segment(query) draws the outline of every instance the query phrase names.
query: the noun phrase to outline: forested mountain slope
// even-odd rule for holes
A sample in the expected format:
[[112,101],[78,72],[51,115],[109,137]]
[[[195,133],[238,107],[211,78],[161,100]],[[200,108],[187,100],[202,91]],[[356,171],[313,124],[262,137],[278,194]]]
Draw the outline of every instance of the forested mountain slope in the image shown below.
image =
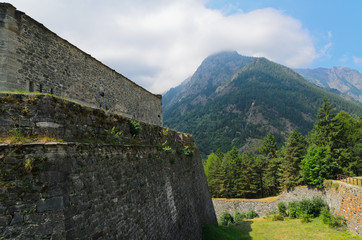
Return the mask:
[[229,150],[234,146],[240,149],[246,142],[252,142],[258,139],[262,139],[270,132],[274,134],[278,142],[283,142],[290,132],[295,128],[304,134],[312,129],[316,116],[317,111],[322,102],[323,95],[327,97],[339,110],[343,110],[355,116],[362,114],[362,107],[352,103],[327,90],[321,88],[305,80],[300,75],[288,68],[263,58],[244,57],[235,52],[224,52],[206,58],[192,77],[178,87],[170,90],[164,96],[164,125],[170,128],[193,134],[201,153],[204,157],[219,148],[224,152]]

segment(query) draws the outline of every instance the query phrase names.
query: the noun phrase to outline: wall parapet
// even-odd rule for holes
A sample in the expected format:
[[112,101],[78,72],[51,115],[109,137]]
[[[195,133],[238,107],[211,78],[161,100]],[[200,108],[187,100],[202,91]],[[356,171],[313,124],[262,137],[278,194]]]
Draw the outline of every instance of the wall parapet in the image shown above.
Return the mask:
[[[123,143],[134,142],[151,145],[157,145],[167,142],[166,144],[176,144],[176,141],[183,142],[185,146],[194,147],[194,141],[192,136],[174,131],[167,131],[160,126],[133,120],[124,116],[100,109],[86,106],[61,98],[55,96],[44,94],[8,93],[0,93],[0,110],[1,114],[0,123],[0,137],[7,137],[13,129],[21,130],[23,135],[28,135],[34,137],[49,136],[69,141],[80,141],[84,140],[96,142],[108,142],[110,141]],[[134,124],[138,124],[140,129],[139,133],[133,134],[131,128]],[[154,135],[157,130],[158,134]]]
[[36,91],[54,94],[61,97],[65,97],[90,106],[102,106],[116,113],[121,113],[135,119],[154,124],[162,125],[162,99],[157,95],[151,93],[115,71],[60,37],[40,23],[31,18],[8,3],[0,3],[0,91]]

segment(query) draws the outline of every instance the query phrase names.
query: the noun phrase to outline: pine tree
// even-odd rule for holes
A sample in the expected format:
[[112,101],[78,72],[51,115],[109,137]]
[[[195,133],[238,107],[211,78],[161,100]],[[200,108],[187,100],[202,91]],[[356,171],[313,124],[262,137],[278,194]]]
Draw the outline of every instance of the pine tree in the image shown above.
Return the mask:
[[265,156],[269,158],[272,158],[276,156],[276,150],[277,152],[275,136],[270,133],[267,133],[269,134],[265,137],[261,147],[259,148],[259,152]]
[[287,139],[285,146],[285,153],[281,163],[280,170],[280,185],[281,189],[289,189],[302,183],[302,179],[300,169],[301,162],[303,157],[305,153],[305,141],[303,136],[295,129],[294,129]]
[[335,110],[329,101],[325,96],[323,99],[323,103],[321,108],[319,108],[318,113],[317,115],[318,119],[311,133],[311,142],[317,145],[318,146],[327,146],[329,145],[331,129],[332,120],[335,116],[336,115],[332,113]]
[[[261,197],[268,196],[277,195],[279,188],[279,179],[278,172],[280,163],[280,159],[277,158],[277,151],[275,137],[270,132],[264,139],[262,146],[259,148],[259,152],[263,154],[263,156],[258,157],[256,162],[257,166],[257,172],[259,176],[260,181],[260,187]],[[262,180],[260,177],[262,173]]]

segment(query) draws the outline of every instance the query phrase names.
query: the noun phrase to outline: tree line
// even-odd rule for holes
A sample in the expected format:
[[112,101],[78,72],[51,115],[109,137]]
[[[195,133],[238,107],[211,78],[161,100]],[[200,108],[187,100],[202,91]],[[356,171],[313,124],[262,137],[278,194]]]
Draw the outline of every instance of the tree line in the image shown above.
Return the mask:
[[333,179],[336,174],[341,174],[349,176],[362,176],[362,164],[361,160],[362,152],[362,115],[357,120],[344,111],[334,114],[335,110],[328,99],[324,98],[322,106],[318,109],[317,120],[312,130],[304,137],[296,128],[292,131],[282,147],[278,149],[274,135],[269,133],[264,139],[256,154],[245,153],[241,154],[235,147],[228,152],[224,153],[219,150],[210,154],[204,162],[204,170],[212,197],[241,198],[258,198],[277,195],[281,191],[303,184],[313,185],[322,189],[324,179]]

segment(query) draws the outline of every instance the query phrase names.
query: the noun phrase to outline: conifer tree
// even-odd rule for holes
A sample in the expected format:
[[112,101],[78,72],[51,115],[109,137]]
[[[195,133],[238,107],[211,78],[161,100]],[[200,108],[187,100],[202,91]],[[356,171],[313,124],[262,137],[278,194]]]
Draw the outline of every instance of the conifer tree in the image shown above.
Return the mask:
[[[260,181],[260,187],[261,197],[268,196],[277,195],[279,188],[279,179],[278,172],[280,163],[280,159],[277,156],[277,151],[275,137],[270,132],[264,139],[263,143],[259,150],[263,155],[257,158],[256,165],[257,163],[257,172],[259,176]],[[262,173],[262,180],[260,177]]]
[[280,170],[280,185],[281,189],[289,189],[295,186],[300,185],[302,181],[302,177],[300,171],[300,167],[302,159],[305,153],[305,141],[303,136],[295,128],[287,139],[285,146],[285,153],[281,163]]

